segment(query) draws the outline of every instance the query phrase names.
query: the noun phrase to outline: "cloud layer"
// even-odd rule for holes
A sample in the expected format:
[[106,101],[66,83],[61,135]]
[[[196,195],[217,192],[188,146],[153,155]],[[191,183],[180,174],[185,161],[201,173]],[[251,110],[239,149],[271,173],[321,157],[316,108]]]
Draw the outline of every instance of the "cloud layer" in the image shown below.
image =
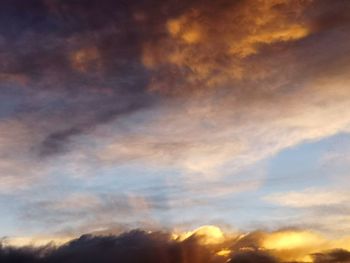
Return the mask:
[[100,236],[96,235],[85,235],[59,246],[50,245],[39,247],[23,246],[25,247],[11,246],[5,243],[0,248],[0,256],[1,262],[27,262],[106,262],[150,262],[176,262],[219,263],[224,262],[241,263],[245,262],[266,263],[289,262],[313,262],[318,263],[349,262],[350,254],[347,250],[334,248],[336,242],[323,240],[315,234],[309,232],[286,230],[271,233],[259,231],[243,235],[224,233],[218,228],[214,226],[204,226],[196,230],[176,235],[168,232],[147,232],[139,230],[135,230],[117,235]]

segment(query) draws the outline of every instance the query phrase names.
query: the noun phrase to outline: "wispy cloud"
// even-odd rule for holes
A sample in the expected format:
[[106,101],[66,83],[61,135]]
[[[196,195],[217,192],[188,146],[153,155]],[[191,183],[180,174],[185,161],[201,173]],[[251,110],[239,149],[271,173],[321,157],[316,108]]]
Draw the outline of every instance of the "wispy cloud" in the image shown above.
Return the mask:
[[271,195],[265,197],[265,200],[284,206],[290,207],[301,208],[324,206],[338,205],[347,204],[350,200],[349,193],[345,190],[337,190],[326,188],[321,189],[307,189],[302,191],[298,191],[282,193],[271,194]]

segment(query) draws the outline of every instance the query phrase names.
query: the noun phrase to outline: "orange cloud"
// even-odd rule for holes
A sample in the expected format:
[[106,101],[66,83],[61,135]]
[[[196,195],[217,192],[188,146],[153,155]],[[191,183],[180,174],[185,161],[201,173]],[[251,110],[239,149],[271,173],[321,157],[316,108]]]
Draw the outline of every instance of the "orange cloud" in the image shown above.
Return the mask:
[[311,29],[303,20],[302,13],[310,1],[271,0],[251,1],[247,0],[238,2],[216,3],[212,2],[194,7],[176,18],[172,18],[167,21],[166,29],[169,36],[144,44],[143,63],[151,69],[158,70],[165,67],[160,77],[150,85],[151,89],[169,93],[185,93],[191,90],[201,90],[215,87],[250,76],[252,72],[244,59],[259,53],[261,48],[265,46],[272,46],[280,42],[289,42],[299,40],[311,34]]
[[[181,250],[182,256],[177,262],[191,262],[206,263],[241,262],[237,259],[243,257],[251,260],[250,262],[318,262],[320,258],[324,259],[332,256],[335,251],[342,251],[349,254],[346,250],[350,248],[350,237],[335,239],[327,238],[317,233],[306,230],[283,230],[271,232],[262,231],[243,234],[231,232],[229,231],[225,232],[218,227],[211,225],[206,225],[198,228],[192,231],[167,233],[168,232],[155,232],[151,231],[143,232],[144,238],[151,238],[161,242],[156,246],[159,250],[162,246],[174,246]],[[38,247],[50,244],[58,245],[56,249],[60,249],[59,245],[63,244],[66,250],[73,243],[77,245],[85,239],[90,239],[90,249],[94,238],[95,240],[109,238],[107,239],[117,238],[119,242],[112,243],[123,246],[123,237],[129,237],[128,242],[134,238],[139,238],[136,231],[117,236],[113,236],[106,233],[99,235],[92,236],[84,235],[79,239],[75,239],[61,236],[56,238],[42,237],[33,237],[7,238],[1,243],[6,247],[20,247],[27,246]],[[169,260],[173,259],[174,254],[168,254],[165,249],[163,256]],[[160,251],[158,250],[149,250],[152,254]],[[270,259],[268,261],[259,261],[260,258]],[[330,259],[322,262],[335,262]],[[119,247],[113,247],[117,252]],[[340,260],[339,262],[349,262]]]

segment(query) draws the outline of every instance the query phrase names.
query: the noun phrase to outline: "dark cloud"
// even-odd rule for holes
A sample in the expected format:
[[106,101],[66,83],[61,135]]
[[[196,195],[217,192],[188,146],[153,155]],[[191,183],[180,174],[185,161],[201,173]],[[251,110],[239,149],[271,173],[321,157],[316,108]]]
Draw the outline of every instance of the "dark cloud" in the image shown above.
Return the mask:
[[322,253],[317,253],[313,255],[314,257],[314,262],[317,263],[333,263],[350,262],[350,252],[342,249],[337,249],[328,252]]
[[236,263],[256,263],[254,262],[263,263],[276,263],[279,261],[267,253],[260,252],[254,251],[255,252],[251,252],[239,253],[233,256],[231,260],[227,262]]
[[155,262],[170,263],[189,262],[198,263],[213,262],[214,263],[225,262],[216,256],[212,255],[211,251],[197,243],[196,240],[190,240],[183,242],[176,242],[170,239],[169,235],[165,233],[148,233],[136,230],[119,236],[109,236],[99,237],[88,235],[84,235],[77,239],[72,241],[67,244],[57,248],[49,247],[40,249],[30,248],[13,248],[3,247],[0,252],[0,261],[5,263],[9,262],[13,263],[26,262],[45,262],[49,263],[60,262],[72,263],[87,262],[101,262],[118,262],[131,263],[144,262],[150,263]]
[[65,144],[61,143],[65,141],[70,137],[81,133],[81,129],[79,129],[75,127],[69,129],[52,133],[47,136],[42,143],[40,147],[40,156],[46,156],[62,151]]
[[[46,157],[55,154],[65,152],[69,147],[68,143],[72,137],[87,133],[93,129],[97,125],[106,123],[128,115],[151,106],[156,101],[148,95],[140,96],[136,95],[131,98],[128,96],[124,96],[120,95],[119,98],[112,96],[113,100],[110,98],[95,99],[97,100],[90,102],[85,106],[91,105],[91,109],[84,109],[84,106],[79,106],[74,112],[70,113],[62,112],[60,119],[64,121],[64,114],[71,114],[67,117],[68,125],[63,124],[60,129],[55,129],[46,134],[46,135],[36,150],[40,157]],[[86,116],[78,116],[83,113],[80,111],[85,111]],[[90,103],[93,103],[100,106],[95,107]],[[122,101],[114,101],[119,99]]]
[[24,262],[28,263],[32,263],[39,262],[38,251],[38,250],[30,248],[8,248],[0,247],[0,260],[1,262],[12,263],[24,263]]
[[[247,247],[238,247],[225,256],[218,253],[223,246],[235,244],[238,241],[233,239],[227,241],[223,244],[205,244],[201,243],[200,236],[191,236],[183,241],[179,241],[172,238],[170,234],[165,232],[146,232],[139,230],[134,230],[129,232],[118,235],[100,236],[84,235],[61,246],[57,247],[50,245],[38,248],[30,247],[20,247],[0,246],[0,262],[7,263],[34,263],[38,262],[43,263],[78,263],[82,262],[97,263],[121,262],[126,263],[184,263],[188,262],[195,263],[222,263],[226,262],[235,263],[275,263],[282,262],[273,256],[270,251],[255,249]],[[343,250],[335,250],[324,253],[318,253],[313,255],[316,263],[349,262],[350,256],[350,252]]]
[[16,90],[18,103],[5,106],[12,109],[4,109],[3,112],[9,112],[7,118],[15,116],[26,119],[28,114],[37,127],[45,126],[43,143],[35,146],[40,156],[63,152],[70,137],[86,132],[97,125],[115,119],[120,116],[153,106],[155,97],[146,91],[149,75],[140,61],[143,39],[150,36],[151,31],[137,24],[133,14],[133,3],[110,1],[99,3],[95,1],[57,1],[29,0],[24,3],[20,1],[5,1],[1,2],[0,69],[1,87],[7,91]]

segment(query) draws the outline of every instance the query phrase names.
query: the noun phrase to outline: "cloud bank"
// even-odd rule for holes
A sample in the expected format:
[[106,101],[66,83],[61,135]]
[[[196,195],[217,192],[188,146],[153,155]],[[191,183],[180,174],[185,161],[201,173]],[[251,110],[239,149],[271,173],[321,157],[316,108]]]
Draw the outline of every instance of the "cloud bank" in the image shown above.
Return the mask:
[[321,263],[342,262],[349,262],[350,254],[347,250],[334,247],[337,242],[323,239],[311,232],[292,230],[283,230],[275,232],[268,232],[258,231],[246,234],[223,233],[217,226],[204,226],[193,231],[178,234],[166,232],[147,232],[140,230],[135,230],[117,235],[84,235],[59,246],[50,245],[38,247],[28,246],[11,246],[5,241],[0,248],[0,261],[5,263],[36,262],[99,262],[103,263],[112,262],[138,263],[145,262],[151,263],[156,262],[176,262],[219,263],[223,262],[246,263],[309,262]]

